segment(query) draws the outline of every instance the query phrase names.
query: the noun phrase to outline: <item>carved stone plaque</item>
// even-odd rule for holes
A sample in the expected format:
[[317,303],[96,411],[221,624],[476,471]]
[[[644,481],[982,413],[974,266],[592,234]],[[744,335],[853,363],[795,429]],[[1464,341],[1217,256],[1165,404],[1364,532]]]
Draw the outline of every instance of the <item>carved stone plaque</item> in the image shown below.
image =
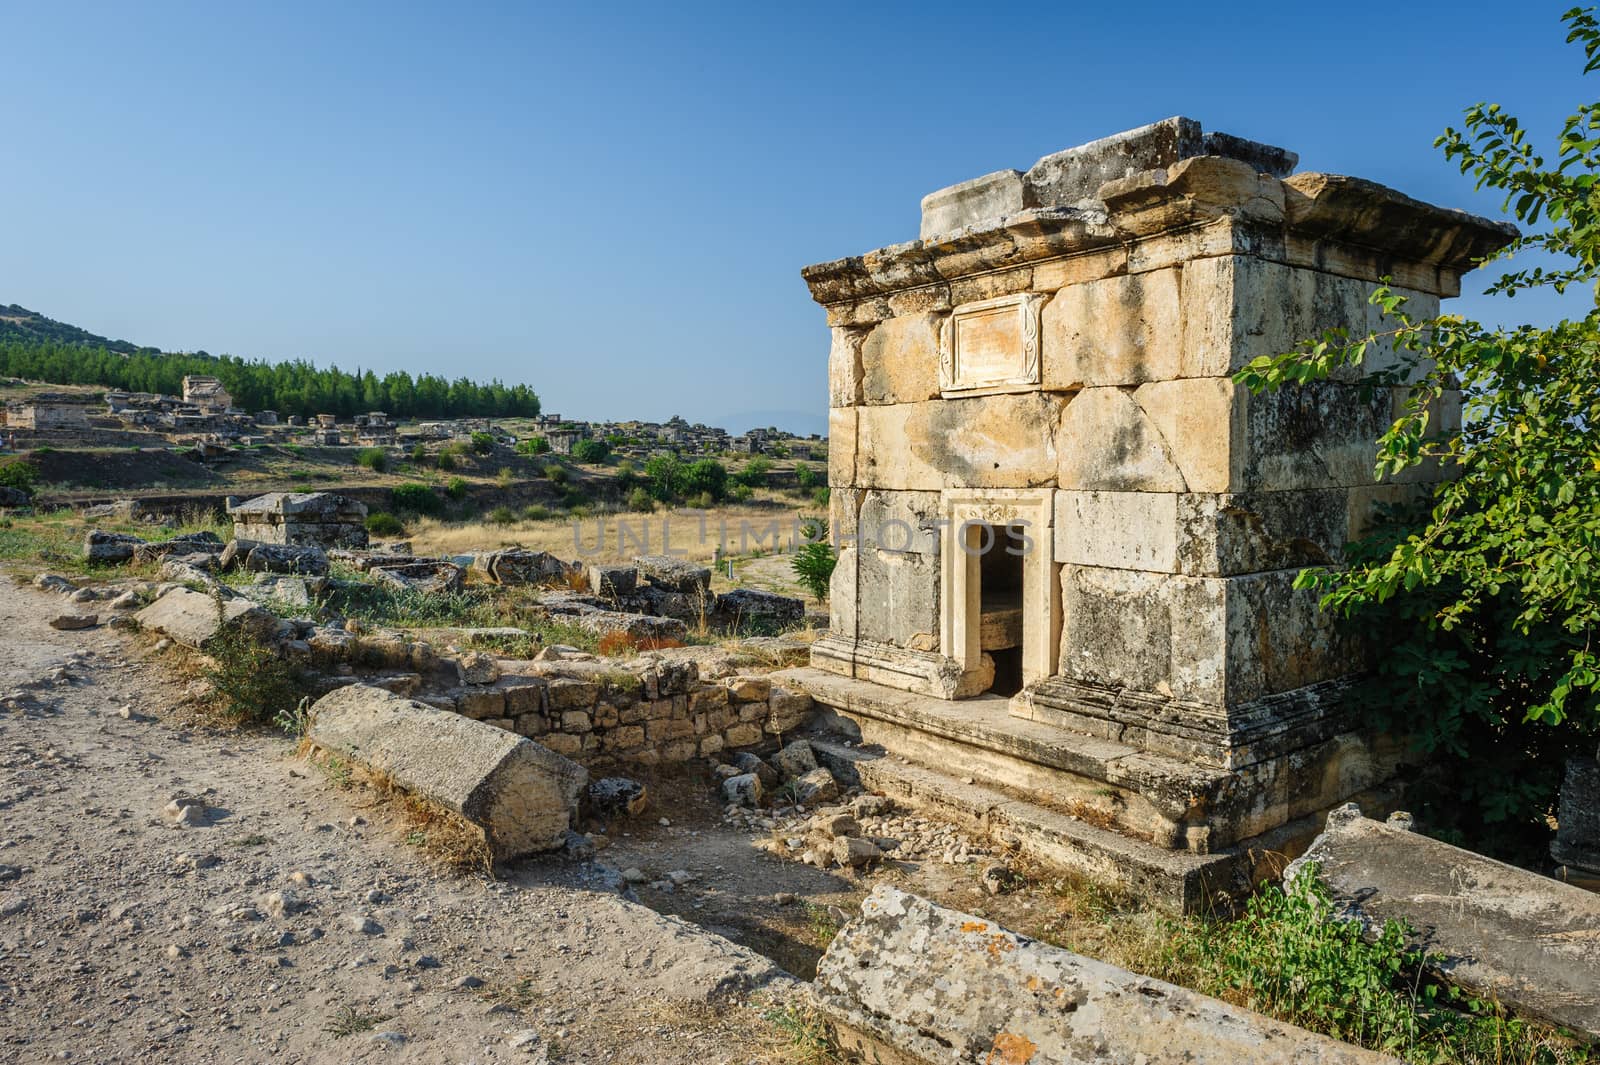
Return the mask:
[[940,336],[941,358],[941,391],[948,394],[1018,391],[1039,386],[1040,379],[1040,308],[1043,298],[1040,294],[1026,293],[981,301],[957,307],[943,324]]

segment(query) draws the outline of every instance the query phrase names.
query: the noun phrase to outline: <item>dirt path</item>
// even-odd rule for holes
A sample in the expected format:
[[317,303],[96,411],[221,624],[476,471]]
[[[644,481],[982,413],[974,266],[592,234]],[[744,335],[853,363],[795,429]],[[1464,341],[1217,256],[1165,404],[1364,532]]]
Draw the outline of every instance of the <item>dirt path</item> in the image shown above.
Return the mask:
[[[755,1005],[700,1006],[716,990],[760,981],[775,972],[765,958],[619,898],[614,876],[603,864],[525,864],[508,883],[442,874],[404,840],[406,833],[362,792],[338,790],[294,754],[288,741],[263,735],[220,733],[184,724],[185,686],[142,645],[107,631],[56,632],[45,623],[65,605],[61,598],[14,585],[0,581],[0,894],[0,1059],[21,1061],[282,1062],[319,1061],[712,1063],[782,1060]],[[201,795],[212,814],[208,824],[183,828],[161,812],[177,794]]]

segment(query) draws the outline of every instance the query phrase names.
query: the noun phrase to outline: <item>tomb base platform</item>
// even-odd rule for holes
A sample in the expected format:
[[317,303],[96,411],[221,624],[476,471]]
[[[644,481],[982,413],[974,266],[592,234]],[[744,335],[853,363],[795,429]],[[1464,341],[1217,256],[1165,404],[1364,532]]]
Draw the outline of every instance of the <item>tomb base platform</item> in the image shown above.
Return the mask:
[[896,689],[809,666],[774,673],[773,682],[809,693],[820,706],[813,743],[836,770],[915,809],[956,822],[1042,862],[1139,895],[1172,912],[1204,912],[1243,897],[1256,882],[1274,876],[1320,832],[1326,811],[1351,799],[1376,812],[1387,812],[1397,800],[1398,748],[1349,731],[1314,739],[1299,750],[1275,743],[1272,754],[1250,765],[1224,767],[1141,749],[1121,741],[1018,715],[1014,708],[1024,696],[945,699]]

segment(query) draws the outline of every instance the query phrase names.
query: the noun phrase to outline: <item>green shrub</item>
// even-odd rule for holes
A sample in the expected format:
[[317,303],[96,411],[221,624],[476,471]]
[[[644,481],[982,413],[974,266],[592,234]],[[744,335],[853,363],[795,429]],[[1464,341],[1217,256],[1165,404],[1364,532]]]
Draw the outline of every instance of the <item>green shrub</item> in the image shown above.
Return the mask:
[[585,439],[575,442],[571,450],[571,457],[576,461],[591,464],[601,464],[609,457],[611,449],[609,445],[601,440]]
[[735,484],[731,489],[729,494],[731,498],[737,502],[744,503],[750,501],[754,495],[754,490],[749,485],[743,484]]
[[385,449],[376,447],[362,448],[357,454],[356,459],[357,465],[370,470],[381,473],[388,470],[390,463],[389,453]]
[[1417,1063],[1476,1062],[1581,1062],[1589,1055],[1573,1047],[1570,1056],[1522,1022],[1506,1018],[1492,1005],[1431,981],[1423,972],[1425,953],[1408,945],[1408,928],[1392,919],[1370,933],[1361,922],[1340,919],[1313,863],[1306,865],[1284,890],[1271,885],[1251,897],[1243,917],[1224,923],[1189,922],[1174,926],[1168,942],[1168,966],[1190,974],[1186,983],[1201,991],[1293,1024]]
[[482,455],[490,454],[494,449],[496,443],[494,436],[486,432],[472,432],[469,437],[471,450],[476,453]]
[[31,494],[39,478],[38,468],[26,459],[14,458],[0,464],[0,485],[20,490]]
[[647,460],[644,471],[648,484],[648,490],[653,499],[665,503],[674,502],[680,495],[683,488],[684,466],[680,459],[674,454],[652,456]]
[[547,520],[550,516],[550,512],[548,508],[540,505],[530,505],[524,509],[523,516],[525,520],[535,522]]
[[443,508],[443,503],[432,486],[418,483],[407,483],[396,486],[391,493],[392,504],[397,511],[422,515],[437,515]]
[[514,449],[517,453],[527,456],[535,456],[546,453],[551,449],[548,440],[542,436],[535,436],[518,442]]
[[555,484],[559,485],[563,485],[567,483],[570,477],[570,473],[566,467],[556,463],[551,463],[545,468],[544,472],[547,478]]
[[831,491],[828,486],[822,485],[813,489],[811,493],[811,500],[813,504],[821,508],[827,508],[831,501]]
[[488,515],[488,519],[492,524],[507,525],[512,524],[517,518],[511,507],[503,505],[493,508]]
[[[202,670],[214,693],[218,713],[228,722],[236,724],[265,724],[295,707],[301,695],[298,677],[272,646],[263,643],[241,625],[226,625],[207,645],[207,663]],[[220,615],[222,607],[219,599],[216,607]]]
[[509,467],[502,467],[498,472],[496,478],[496,482],[499,487],[503,489],[509,489],[516,483],[516,477],[514,471]]
[[704,498],[709,496],[711,503],[700,504],[708,507],[725,495],[728,482],[728,470],[722,463],[714,459],[705,458],[688,465],[683,472],[679,494],[686,497]]
[[401,519],[391,513],[383,511],[370,513],[367,517],[365,524],[369,533],[376,536],[384,537],[404,535],[405,527]]
[[772,461],[762,456],[757,456],[750,459],[742,468],[731,476],[736,483],[746,485],[752,488],[766,487],[767,476],[772,467]]
[[655,502],[647,489],[642,486],[632,488],[627,500],[629,509],[634,511],[646,513],[652,512],[655,508]]
[[798,487],[803,490],[809,490],[817,486],[820,482],[820,476],[814,468],[804,463],[797,463],[795,467],[796,482]]
[[409,453],[409,458],[412,463],[419,466],[425,465],[428,455],[425,445],[419,443],[413,447]]
[[465,498],[469,487],[468,482],[463,478],[458,476],[450,479],[445,486],[446,493],[453,500],[459,502]]
[[570,487],[564,493],[562,499],[562,505],[569,509],[586,506],[590,501],[589,497],[580,487]]
[[799,581],[819,602],[827,598],[831,576],[837,564],[837,554],[832,545],[824,539],[800,545],[791,564],[792,569]]
[[449,451],[441,450],[436,459],[436,463],[438,470],[447,471],[455,469],[457,464],[455,455]]

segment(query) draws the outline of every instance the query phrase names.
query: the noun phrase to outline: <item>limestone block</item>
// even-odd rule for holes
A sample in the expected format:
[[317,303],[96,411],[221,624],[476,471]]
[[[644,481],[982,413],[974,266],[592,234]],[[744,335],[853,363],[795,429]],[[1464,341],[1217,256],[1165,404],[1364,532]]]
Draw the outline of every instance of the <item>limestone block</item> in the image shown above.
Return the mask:
[[907,647],[920,636],[936,641],[940,630],[939,604],[940,568],[937,556],[862,547],[857,560],[858,629],[860,638]]
[[1178,573],[1181,531],[1178,516],[1179,500],[1189,498],[1178,493],[1056,491],[1054,498],[1055,561],[1074,565]]
[[161,634],[192,648],[203,649],[226,627],[239,626],[262,637],[269,632],[274,622],[272,616],[247,599],[233,598],[219,600],[209,595],[183,588],[174,588],[134,615],[143,630]]
[[1237,467],[1239,415],[1245,401],[1245,390],[1227,378],[1201,378],[1156,382],[1139,386],[1133,397],[1161,437],[1189,492],[1225,491],[1234,487],[1232,471]]
[[831,331],[831,342],[829,360],[829,407],[840,408],[858,406],[862,401],[862,346],[870,328],[857,326],[836,326]]
[[977,226],[1015,213],[1023,209],[1023,174],[1019,171],[1009,168],[938,190],[923,197],[921,204],[920,238],[924,240],[968,226]]
[[859,617],[857,608],[858,568],[859,549],[854,546],[842,546],[839,551],[837,561],[829,583],[829,631],[851,639],[856,639]]
[[1061,488],[1118,492],[1182,492],[1188,487],[1162,432],[1125,390],[1111,387],[1085,389],[1067,405],[1055,444],[1059,457],[1059,481]]
[[861,386],[861,402],[865,404],[884,404],[918,402],[937,398],[940,390],[939,373],[939,330],[945,314],[924,313],[890,319],[880,324],[866,336],[860,346]]
[[[1319,382],[1272,392],[1241,396],[1242,414],[1236,426],[1237,450],[1232,489],[1274,491],[1373,484],[1377,437],[1392,423],[1392,397],[1379,388],[1364,396],[1360,385]],[[1410,479],[1423,479],[1419,470]]]
[[102,563],[125,562],[131,560],[134,556],[136,549],[146,543],[141,537],[95,529],[86,534],[84,543],[83,556],[87,561]]
[[677,557],[665,555],[647,555],[633,558],[633,565],[639,576],[648,580],[651,584],[669,591],[694,594],[702,594],[710,589],[711,570]]
[[[1216,256],[1185,264],[1183,280],[1185,346],[1194,362],[1192,376],[1226,376],[1258,357],[1284,353],[1334,327],[1345,327],[1354,338],[1367,332],[1383,332],[1394,327],[1368,299],[1376,285],[1351,277],[1244,256]],[[1340,378],[1352,379],[1361,373],[1389,369],[1397,365],[1392,343],[1383,339],[1370,349],[1362,367],[1339,371]],[[1438,315],[1439,296],[1397,287],[1409,300],[1405,310],[1417,318]]]
[[856,471],[858,487],[889,489],[936,490],[945,486],[977,488],[1034,487],[1054,483],[1057,464],[1055,430],[1066,398],[1045,393],[1029,392],[859,408]]
[[594,594],[603,597],[614,597],[632,594],[635,590],[637,582],[637,570],[632,566],[613,566],[591,565],[588,572],[589,587]]
[[940,493],[930,492],[868,490],[862,492],[858,523],[858,534],[860,544],[902,553],[911,553],[936,557],[940,552],[942,510]]
[[1029,206],[1081,206],[1097,202],[1100,187],[1110,181],[1143,171],[1164,169],[1182,159],[1203,153],[1203,132],[1199,122],[1183,117],[1174,117],[1048,155],[1037,161],[1023,176],[1026,202]]
[[1043,383],[1045,390],[1074,390],[1088,386],[1134,384],[1194,375],[1186,372],[1183,327],[1184,315],[1179,296],[1181,273],[1176,267],[1139,274],[1104,278],[1062,288],[1044,307],[1041,315]]
[[402,787],[449,808],[482,830],[492,853],[498,860],[557,847],[571,824],[588,775],[583,768],[524,737],[368,686],[350,685],[323,697],[313,704],[308,736],[312,743],[386,775]]
[[1353,634],[1339,626],[1334,615],[1320,609],[1318,593],[1313,589],[1295,589],[1292,584],[1299,570],[1283,570],[1226,579],[1227,693],[1230,702],[1243,702],[1356,673],[1366,665],[1362,647]]
[[835,490],[856,486],[858,482],[857,460],[858,452],[858,413],[861,408],[852,407],[842,408],[830,408],[828,419],[829,438],[828,443],[828,469],[829,487]]
[[[1326,831],[1315,839],[1302,861],[1318,863],[1317,875],[1358,920],[1378,923],[1397,918],[1416,930],[1416,943],[1425,945],[1437,974],[1487,1000],[1499,1002],[1516,1011],[1600,1039],[1600,895],[1450,845],[1402,828],[1366,818],[1351,804],[1329,814]],[[1286,870],[1286,877],[1300,872],[1298,863]]]
[[1310,491],[1180,495],[1176,497],[1176,525],[1180,532],[1176,572],[1200,576],[1222,576],[1310,566],[1342,564],[1349,525],[1347,489]]
[[860,914],[840,930],[819,962],[813,993],[821,1009],[837,1023],[836,1035],[853,1057],[882,1062],[1142,1063],[1150,1065],[1266,1065],[1319,1062],[1328,1065],[1399,1065],[1395,1060],[1275,1021],[1241,1008],[1012,933],[986,919],[941,906],[888,885],[878,885],[863,904]]
[[1062,627],[1060,673],[1069,680],[1218,705],[1224,701],[1229,649],[1225,640],[1226,580],[1067,565],[1062,568]]

